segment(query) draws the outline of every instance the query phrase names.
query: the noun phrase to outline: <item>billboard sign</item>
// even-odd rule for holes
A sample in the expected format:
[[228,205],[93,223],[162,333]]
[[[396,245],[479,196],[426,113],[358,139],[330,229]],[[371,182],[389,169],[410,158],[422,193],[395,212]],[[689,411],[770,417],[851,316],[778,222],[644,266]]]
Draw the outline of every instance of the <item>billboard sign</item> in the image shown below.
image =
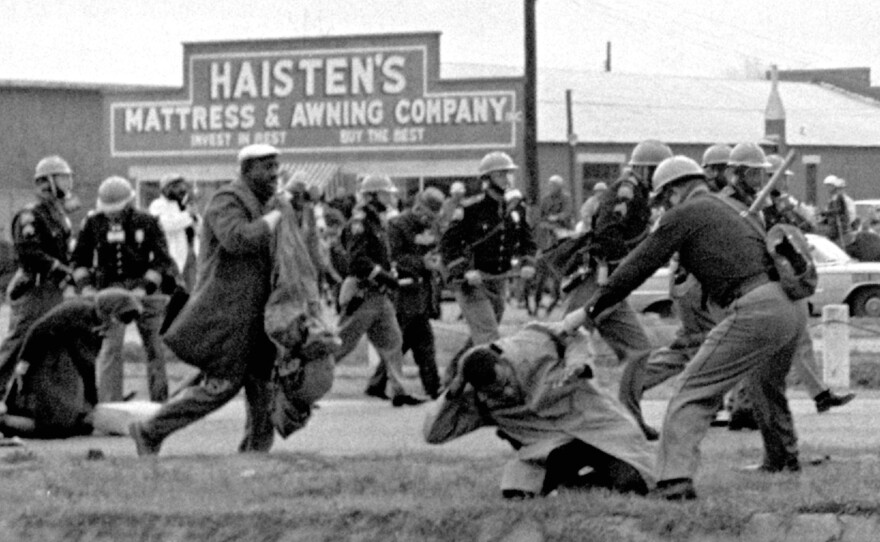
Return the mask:
[[303,39],[299,40],[188,44],[185,50],[185,85],[182,93],[159,100],[149,93],[136,98],[115,96],[109,105],[111,150],[113,157],[226,155],[249,143],[269,143],[286,153],[313,154],[512,149],[519,146],[520,82],[517,78],[443,81],[439,80],[438,34]]

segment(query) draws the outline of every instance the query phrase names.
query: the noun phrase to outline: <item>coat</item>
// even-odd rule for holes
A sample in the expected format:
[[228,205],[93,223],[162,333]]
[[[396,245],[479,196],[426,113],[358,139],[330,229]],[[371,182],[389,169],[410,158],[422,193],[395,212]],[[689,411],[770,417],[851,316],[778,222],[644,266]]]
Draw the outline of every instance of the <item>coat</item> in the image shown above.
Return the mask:
[[583,334],[567,341],[563,358],[558,357],[557,343],[545,332],[538,329],[542,324],[530,324],[513,335],[494,342],[514,367],[518,381],[526,395],[525,404],[492,410],[488,417],[480,412],[486,406],[479,404],[474,390],[469,386],[453,399],[446,393],[425,420],[423,431],[426,441],[433,444],[443,443],[485,426],[495,425],[512,439],[522,444],[513,460],[505,468],[503,486],[535,492],[540,491],[544,476],[544,462],[551,451],[573,440],[580,440],[636,468],[650,487],[654,484],[654,453],[634,419],[614,397],[587,378],[577,378],[558,386],[566,373],[566,359],[582,361],[591,357],[589,339]]
[[267,210],[243,180],[239,179],[219,190],[210,200],[204,213],[196,285],[190,298],[164,337],[167,345],[180,359],[215,377],[236,380],[248,372],[268,378],[275,358],[275,348],[264,329],[264,308],[269,297],[272,266],[271,246],[273,235],[266,222],[260,219]]
[[170,256],[174,262],[178,272],[183,275],[190,249],[198,255],[198,238],[194,239],[191,247],[186,229],[194,230],[198,227],[197,216],[187,210],[183,210],[177,202],[161,196],[151,202],[148,209],[149,213],[157,218],[166,238],[168,251]]

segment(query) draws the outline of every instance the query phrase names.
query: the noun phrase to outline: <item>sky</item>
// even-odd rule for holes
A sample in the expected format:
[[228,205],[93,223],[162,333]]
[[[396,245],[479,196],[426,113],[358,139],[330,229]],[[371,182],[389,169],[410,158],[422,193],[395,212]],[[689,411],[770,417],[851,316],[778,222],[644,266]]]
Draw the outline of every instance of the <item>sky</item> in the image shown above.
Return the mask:
[[[441,31],[441,63],[523,66],[523,0],[4,0],[0,0],[0,80],[64,81],[169,86],[182,86],[182,43],[191,42],[430,31]],[[656,73],[730,78],[757,77],[773,63],[784,69],[871,67],[874,84],[880,83],[880,23],[875,0],[837,0],[833,2],[808,2],[804,0],[536,0],[537,66],[592,71],[604,70],[607,42],[611,42],[611,70],[629,73]]]

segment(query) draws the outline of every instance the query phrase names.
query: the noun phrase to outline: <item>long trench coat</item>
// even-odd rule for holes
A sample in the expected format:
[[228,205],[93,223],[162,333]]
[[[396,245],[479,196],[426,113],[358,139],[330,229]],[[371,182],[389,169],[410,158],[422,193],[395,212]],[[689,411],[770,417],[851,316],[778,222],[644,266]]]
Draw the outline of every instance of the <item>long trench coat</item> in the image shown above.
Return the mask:
[[210,201],[204,213],[196,286],[189,300],[170,327],[164,338],[170,349],[182,360],[215,377],[237,380],[247,372],[268,378],[275,358],[275,347],[264,331],[264,308],[269,296],[272,265],[271,246],[273,235],[265,221],[260,219],[267,210],[242,179],[238,179],[217,192]]
[[529,324],[514,335],[497,340],[494,344],[501,348],[503,357],[509,360],[526,397],[522,405],[492,410],[489,416],[483,415],[474,390],[469,386],[454,398],[444,395],[426,418],[423,429],[425,441],[435,444],[446,442],[485,426],[495,425],[522,445],[515,458],[506,464],[501,489],[519,489],[537,493],[542,487],[545,472],[544,462],[551,451],[573,440],[579,440],[635,467],[650,487],[654,485],[654,452],[633,418],[613,396],[586,378],[565,379],[568,369],[566,362],[587,361],[592,356],[588,337],[581,335],[562,340],[565,350],[561,357],[557,342],[541,329],[542,324]]

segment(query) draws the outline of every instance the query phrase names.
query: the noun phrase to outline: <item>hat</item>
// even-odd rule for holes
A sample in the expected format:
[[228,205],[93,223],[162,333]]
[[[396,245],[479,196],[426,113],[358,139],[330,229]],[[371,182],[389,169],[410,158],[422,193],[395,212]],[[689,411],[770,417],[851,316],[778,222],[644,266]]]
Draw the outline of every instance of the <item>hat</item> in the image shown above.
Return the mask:
[[840,188],[847,186],[845,179],[838,177],[834,175],[828,175],[824,180],[822,184]]
[[241,164],[249,160],[277,156],[280,154],[277,148],[271,145],[265,144],[254,144],[243,147],[238,154],[238,163]]
[[505,192],[504,198],[507,203],[515,199],[523,199],[523,193],[518,189],[514,188],[509,190]]
[[481,388],[493,383],[496,380],[495,365],[501,358],[489,347],[483,346],[479,346],[472,349],[464,355],[461,361],[463,379],[477,388]]
[[160,190],[164,190],[168,186],[176,182],[186,182],[182,174],[174,172],[175,173],[169,173],[161,177],[159,182]]
[[308,189],[308,175],[305,171],[299,170],[291,175],[288,181],[284,184],[284,189],[289,192],[297,191],[304,192]]
[[606,183],[600,181],[596,183],[595,183],[593,187],[593,191],[607,190],[608,187]]
[[133,188],[128,180],[119,176],[111,176],[104,180],[99,187],[97,195],[96,210],[103,213],[113,213],[123,210],[134,199],[135,195]]
[[466,194],[466,189],[465,184],[459,181],[452,182],[450,189],[450,194]]
[[559,175],[552,175],[548,180],[549,183],[553,184],[557,184],[561,185],[564,184],[564,179]]

